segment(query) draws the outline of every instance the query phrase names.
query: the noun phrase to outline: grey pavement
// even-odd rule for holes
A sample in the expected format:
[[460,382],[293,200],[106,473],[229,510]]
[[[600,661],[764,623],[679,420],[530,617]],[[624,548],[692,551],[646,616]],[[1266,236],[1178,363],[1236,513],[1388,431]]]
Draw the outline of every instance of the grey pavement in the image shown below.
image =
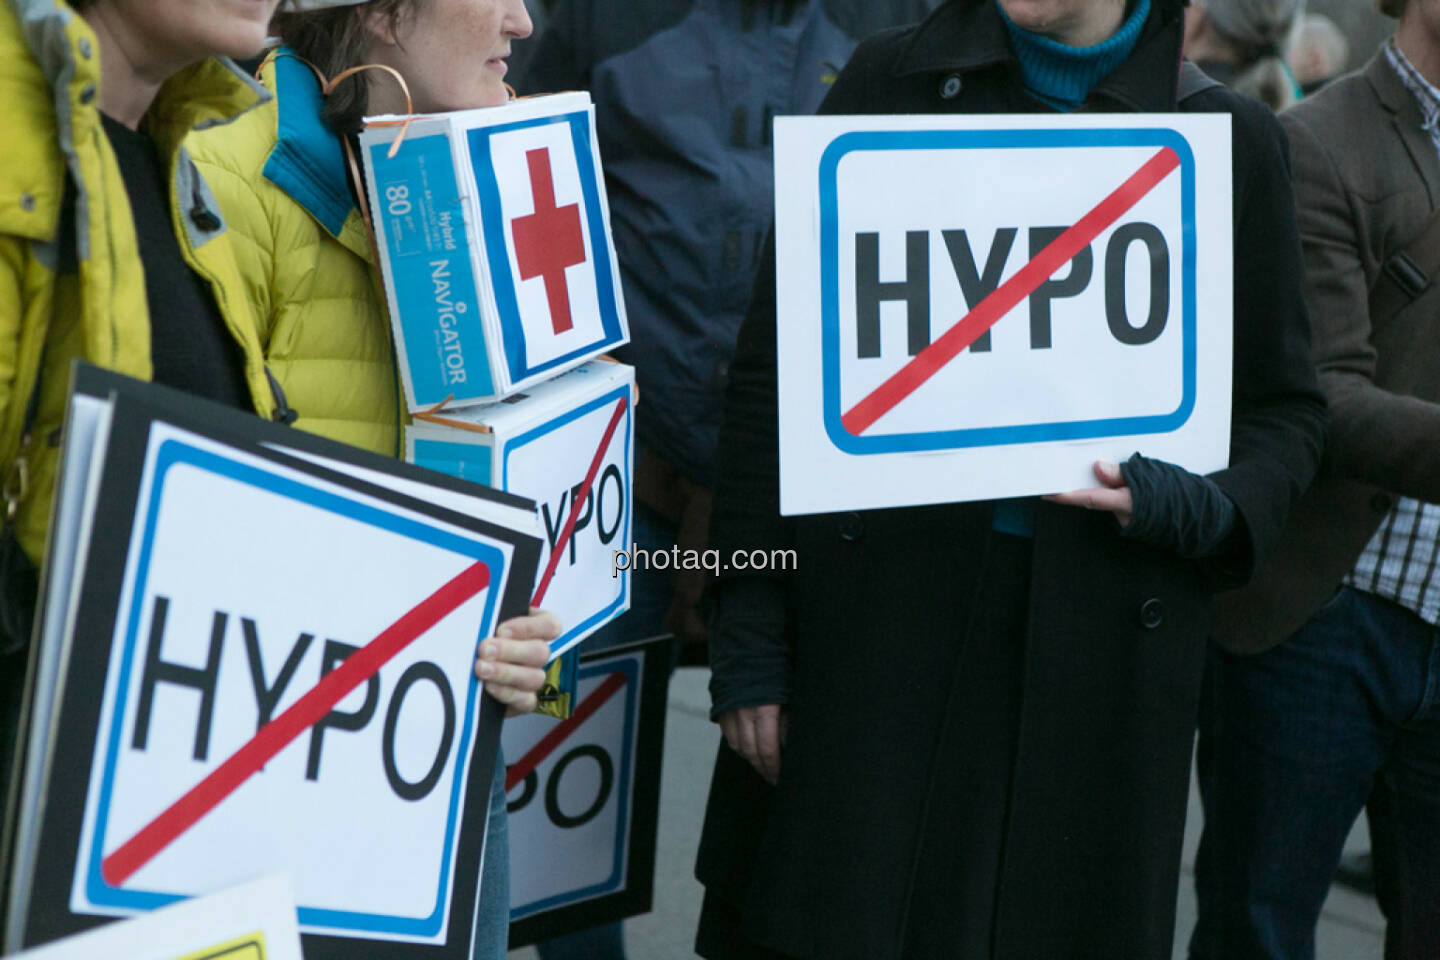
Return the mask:
[[[654,906],[652,912],[625,922],[628,960],[671,960],[693,957],[692,943],[702,890],[693,876],[694,855],[698,841],[715,749],[719,738],[718,728],[708,720],[708,671],[684,668],[676,673],[671,684],[663,770]],[[1336,886],[1327,900],[1318,932],[1316,960],[1381,960],[1384,923],[1373,899]],[[1193,862],[1201,825],[1199,798],[1192,782],[1181,882],[1178,892],[1177,931],[1174,960],[1185,958],[1184,946],[1194,922]],[[1364,849],[1367,845],[1363,817],[1347,845],[1347,850]],[[508,960],[536,960],[533,948],[511,952]]]

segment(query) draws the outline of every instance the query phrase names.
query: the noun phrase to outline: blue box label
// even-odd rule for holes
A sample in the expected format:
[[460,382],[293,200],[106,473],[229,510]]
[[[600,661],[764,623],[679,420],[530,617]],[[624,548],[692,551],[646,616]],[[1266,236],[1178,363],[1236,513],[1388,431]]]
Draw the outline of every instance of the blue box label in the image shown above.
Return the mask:
[[448,137],[439,134],[406,139],[394,159],[387,158],[389,144],[371,145],[371,162],[380,209],[375,212],[383,221],[403,361],[414,406],[430,406],[453,396],[457,400],[484,399],[495,394],[465,219]]

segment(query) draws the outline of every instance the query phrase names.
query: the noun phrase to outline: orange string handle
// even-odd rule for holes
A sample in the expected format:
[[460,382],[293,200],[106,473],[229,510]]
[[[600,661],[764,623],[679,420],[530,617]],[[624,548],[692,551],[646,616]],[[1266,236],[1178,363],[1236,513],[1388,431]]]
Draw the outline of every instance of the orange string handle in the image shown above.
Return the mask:
[[486,435],[493,433],[489,427],[482,425],[454,419],[440,415],[444,409],[453,399],[453,393],[432,407],[412,414],[412,419],[455,428]]
[[[392,75],[399,85],[406,101],[406,116],[399,123],[400,129],[387,154],[387,158],[393,159],[400,147],[407,133],[415,114],[413,100],[403,75],[393,67],[382,64],[363,64],[346,69],[328,81],[321,77],[322,91],[327,97],[338,84],[349,77],[371,69],[377,69]],[[388,121],[380,125],[387,126],[394,125],[395,121]]]

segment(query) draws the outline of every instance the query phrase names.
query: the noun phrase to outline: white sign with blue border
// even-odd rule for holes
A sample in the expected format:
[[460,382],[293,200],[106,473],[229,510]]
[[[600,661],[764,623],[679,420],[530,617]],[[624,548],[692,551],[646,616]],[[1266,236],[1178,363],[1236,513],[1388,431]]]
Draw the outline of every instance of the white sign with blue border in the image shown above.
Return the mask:
[[[310,933],[428,944],[445,944],[457,871],[477,869],[455,859],[481,694],[471,671],[477,641],[492,632],[513,546],[156,421],[146,453],[101,713],[70,902],[76,912],[123,915],[150,909],[283,869],[293,874],[301,930]],[[325,686],[349,692],[267,754],[263,742],[288,722],[303,723],[304,707]]]
[[380,118],[361,135],[372,206],[409,407],[413,412],[449,400],[458,405],[499,399],[625,343],[628,332],[589,94],[573,93],[528,99],[500,107],[426,116],[415,120],[393,157],[389,153],[400,128]]
[[1231,184],[1229,119],[1221,115],[1093,115],[786,117],[776,121],[777,303],[782,513],[795,514],[1031,495],[1094,486],[1093,461],[1122,460],[1135,450],[1204,473],[1227,464],[1231,363]]
[[644,660],[644,652],[632,652],[580,665],[576,703],[581,721],[567,728],[564,738],[549,736],[557,724],[541,716],[507,723],[502,738],[503,752],[511,765],[507,782],[510,825],[512,921],[617,892],[626,886],[633,786]]
[[[559,616],[566,631],[550,645],[556,657],[621,615],[629,608],[629,573],[615,564],[615,551],[630,550],[635,391],[633,368],[620,363],[593,361],[499,403],[429,416],[406,428],[406,456],[412,463],[532,499],[538,504],[543,542],[538,581],[547,584],[542,606]],[[594,468],[588,493],[581,495],[582,484]]]

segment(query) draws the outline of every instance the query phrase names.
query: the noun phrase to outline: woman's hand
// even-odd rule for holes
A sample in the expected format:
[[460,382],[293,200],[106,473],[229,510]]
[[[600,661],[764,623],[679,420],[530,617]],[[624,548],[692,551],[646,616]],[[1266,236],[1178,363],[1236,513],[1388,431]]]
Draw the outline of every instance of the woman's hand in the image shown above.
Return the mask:
[[729,748],[748,761],[767,783],[774,787],[778,782],[782,752],[787,738],[788,716],[781,705],[773,704],[739,708],[720,714],[717,718]]
[[537,608],[530,608],[528,615],[511,619],[499,625],[495,636],[486,638],[480,645],[475,665],[475,673],[491,696],[507,706],[507,717],[532,712],[537,706],[537,695],[545,683],[545,666],[549,658],[550,642],[562,634],[562,625],[555,615]]
[[1103,487],[1045,497],[1053,502],[1112,512],[1119,523],[1122,536],[1170,552],[1186,559],[1202,559],[1234,553],[1242,565],[1249,565],[1248,541],[1235,503],[1215,481],[1169,462],[1147,458],[1137,452],[1122,466],[1103,461],[1094,463],[1094,470]]
[[1044,499],[1061,504],[1111,512],[1123,530],[1130,522],[1133,510],[1132,492],[1123,475],[1120,467],[1116,463],[1097,460],[1094,464],[1094,473],[1102,486],[1046,496]]

